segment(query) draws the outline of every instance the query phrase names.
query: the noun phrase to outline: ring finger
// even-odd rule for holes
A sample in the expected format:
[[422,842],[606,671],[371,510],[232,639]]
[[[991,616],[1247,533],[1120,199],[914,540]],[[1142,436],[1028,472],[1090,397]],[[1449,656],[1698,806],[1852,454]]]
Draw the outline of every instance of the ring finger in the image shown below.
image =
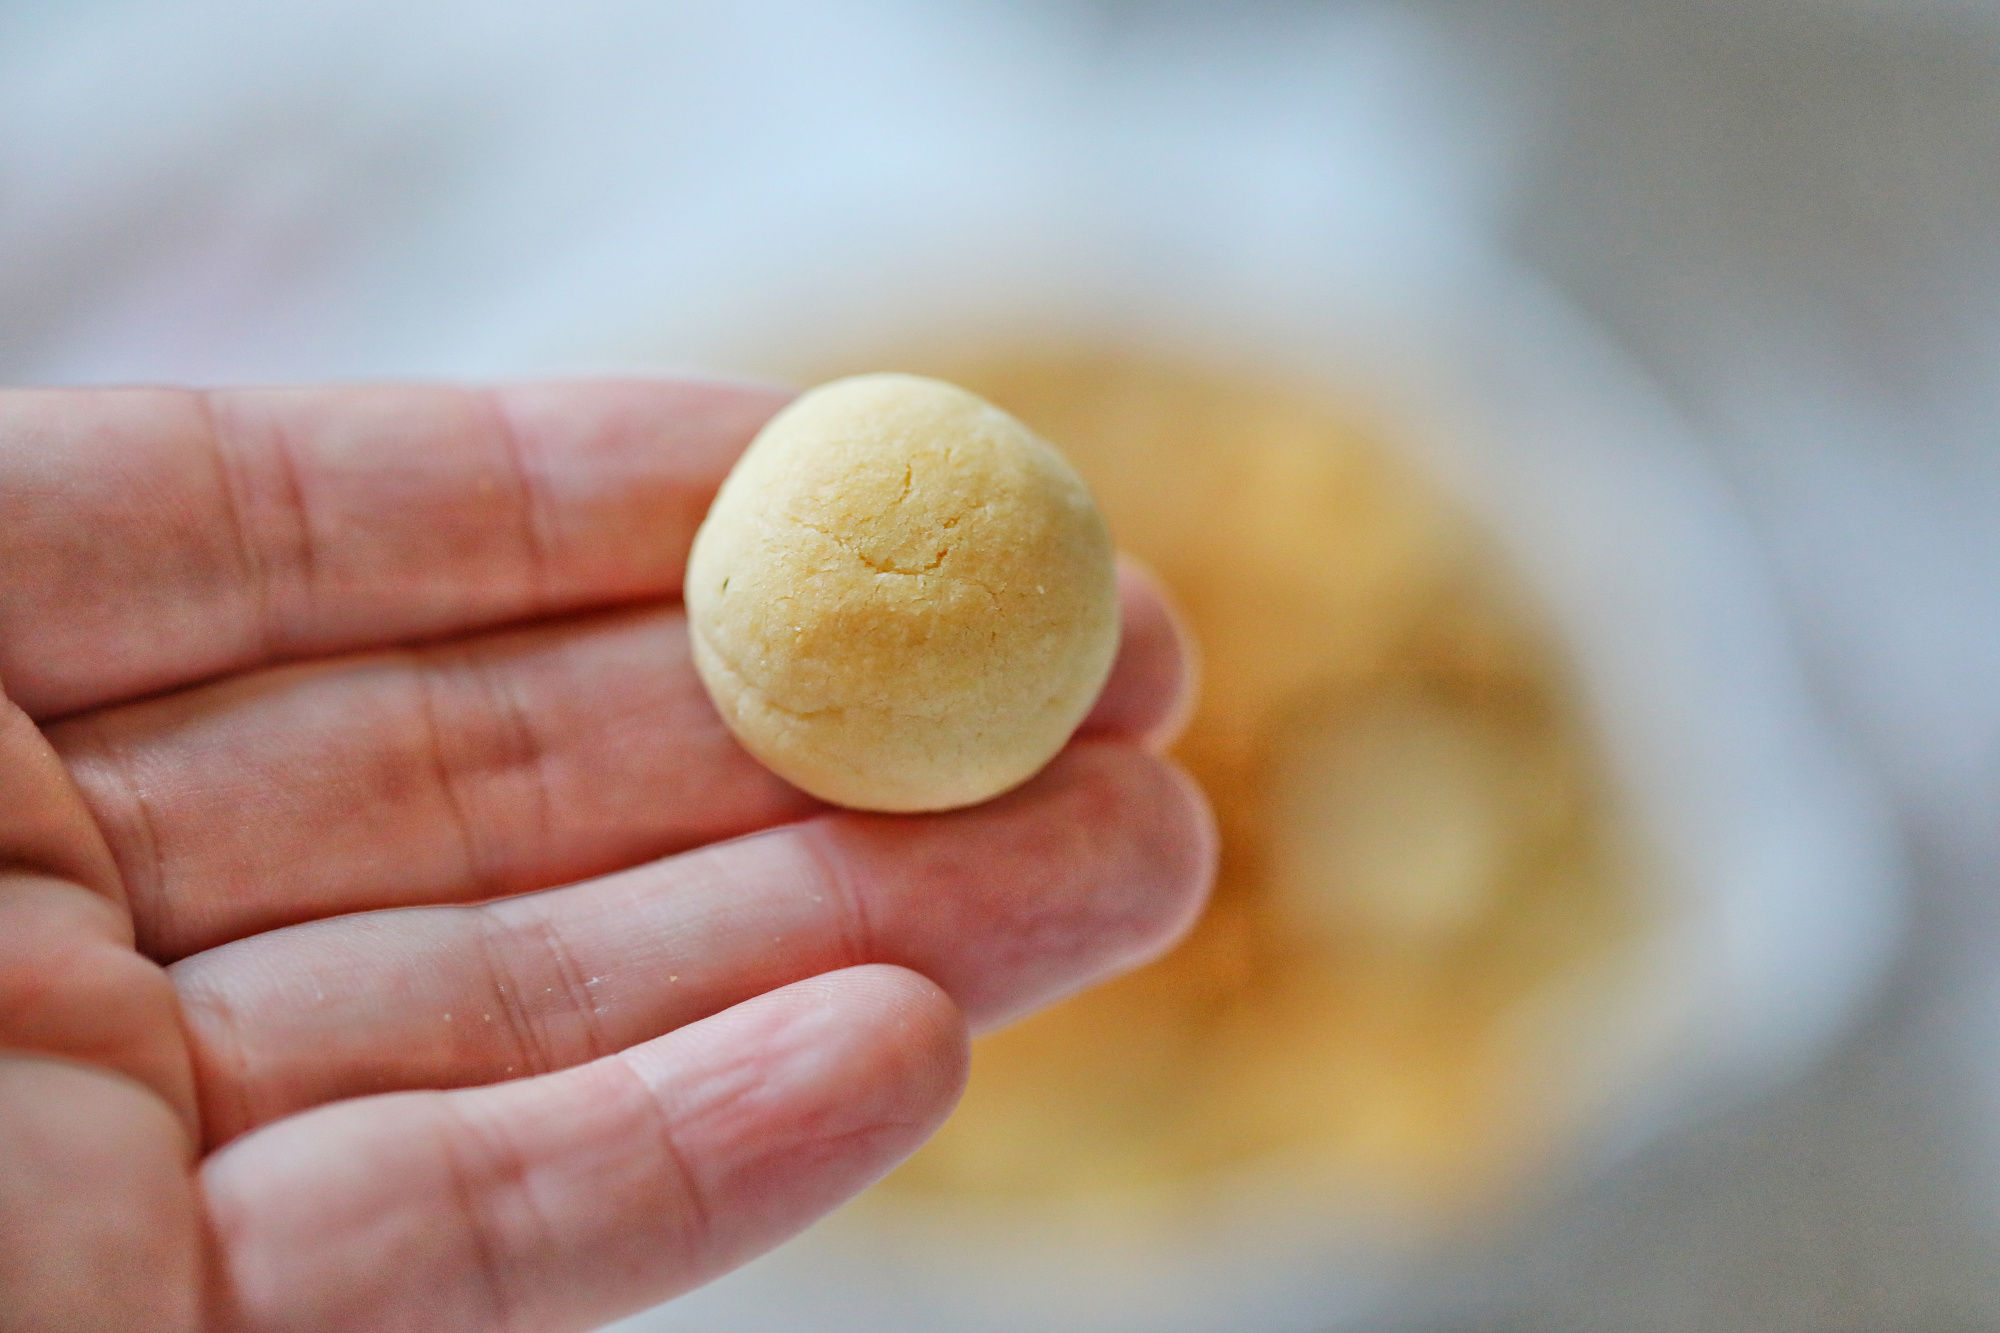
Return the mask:
[[898,817],[839,812],[572,886],[493,902],[350,915],[259,935],[184,960],[173,968],[203,1089],[203,1132],[213,1143],[295,1110],[361,1093],[488,1083],[582,1064],[804,977],[859,963],[898,963],[936,980],[977,1025],[995,1023],[1138,962],[1167,945],[1192,919],[1210,875],[1215,843],[1200,799],[1186,779],[1132,743],[1106,740],[1076,744],[1028,786],[986,805],[938,816]]

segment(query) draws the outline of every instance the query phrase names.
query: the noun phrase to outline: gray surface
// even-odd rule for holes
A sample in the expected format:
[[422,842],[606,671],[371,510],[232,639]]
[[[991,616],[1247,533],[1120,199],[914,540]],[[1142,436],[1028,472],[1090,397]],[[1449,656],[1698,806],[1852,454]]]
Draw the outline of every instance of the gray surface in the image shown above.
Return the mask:
[[1910,946],[1870,1019],[1817,1074],[1783,1093],[1647,1153],[1516,1237],[1475,1280],[1458,1282],[1414,1328],[1575,1330],[1976,1329],[2000,1327],[2000,752],[2000,22],[1979,7],[1596,5],[1556,1],[1485,14],[1482,30],[1516,67],[1530,132],[1510,209],[1513,244],[1649,367],[1706,435],[1756,516],[1797,610],[1797,632],[1827,701],[1892,781],[1917,871]]

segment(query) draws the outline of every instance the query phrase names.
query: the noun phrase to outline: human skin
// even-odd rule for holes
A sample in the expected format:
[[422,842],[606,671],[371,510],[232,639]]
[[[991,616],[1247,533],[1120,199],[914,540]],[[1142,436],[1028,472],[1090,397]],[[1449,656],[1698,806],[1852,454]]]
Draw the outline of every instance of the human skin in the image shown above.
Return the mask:
[[633,380],[501,387],[0,392],[0,1325],[0,1329],[577,1329],[671,1297],[765,1250],[886,1172],[944,1119],[964,1080],[966,1036],[1158,954],[1199,912],[1216,853],[1206,806],[1158,753],[1185,709],[1190,670],[1170,612],[1143,574],[1121,573],[1122,645],[1107,688],[1076,738],[1041,776],[990,804],[936,816],[870,816],[821,807],[764,771],[730,739],[695,679],[676,595],[691,534],[731,460],[784,397],[752,388]]

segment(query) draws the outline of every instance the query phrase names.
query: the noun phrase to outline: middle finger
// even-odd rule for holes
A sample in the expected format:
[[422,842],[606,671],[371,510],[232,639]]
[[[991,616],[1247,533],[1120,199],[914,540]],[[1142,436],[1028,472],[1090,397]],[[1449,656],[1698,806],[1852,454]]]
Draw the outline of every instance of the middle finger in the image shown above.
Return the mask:
[[727,734],[691,669],[684,618],[677,607],[661,606],[523,628],[449,644],[275,668],[58,724],[48,731],[117,855],[142,950],[163,962],[295,921],[372,908],[493,897],[563,882],[800,816],[815,804],[756,764]]
[[[250,934],[316,918],[376,908],[484,899],[560,884],[798,818],[820,806],[761,767],[727,732],[694,674],[682,610],[665,605],[535,624],[440,645],[274,668],[69,720],[48,730],[117,856],[143,951],[167,962]],[[1185,653],[1162,596],[1148,577],[1130,566],[1120,571],[1123,634],[1117,663],[1086,729],[1146,737],[1169,725],[1188,691]]]

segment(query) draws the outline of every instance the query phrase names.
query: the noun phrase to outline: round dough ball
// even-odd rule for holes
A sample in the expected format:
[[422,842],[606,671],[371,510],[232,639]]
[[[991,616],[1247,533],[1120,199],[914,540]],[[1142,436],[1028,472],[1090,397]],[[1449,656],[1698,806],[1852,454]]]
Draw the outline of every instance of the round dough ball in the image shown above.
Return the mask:
[[777,774],[813,795],[844,806],[881,811],[941,810],[980,802],[1026,781],[1058,752],[1091,706],[1109,671],[1120,633],[1112,547],[1107,527],[1080,478],[1057,451],[1007,414],[956,386],[912,375],[872,374],[835,381],[802,395],[765,426],[724,483],[694,541],[684,586],[695,664],[722,717],[746,747]]

